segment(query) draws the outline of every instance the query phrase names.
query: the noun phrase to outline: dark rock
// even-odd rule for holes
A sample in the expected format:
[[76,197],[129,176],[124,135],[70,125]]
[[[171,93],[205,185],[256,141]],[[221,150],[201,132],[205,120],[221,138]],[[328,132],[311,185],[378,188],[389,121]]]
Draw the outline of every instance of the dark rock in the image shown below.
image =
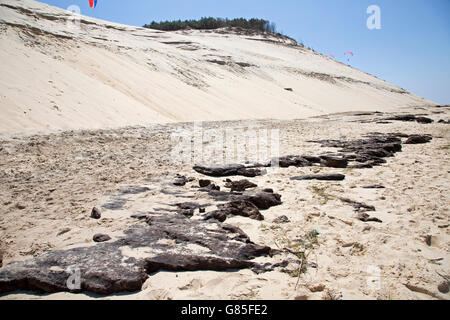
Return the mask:
[[353,159],[352,160],[357,163],[350,165],[349,164],[349,168],[371,168],[374,166],[381,165],[379,164],[385,163],[385,160],[381,158],[369,156],[368,154],[360,154],[359,156]]
[[362,188],[369,189],[384,189],[385,187],[386,186],[378,185],[369,185],[365,186],[362,186]]
[[444,120],[442,119],[438,121],[438,123],[443,124],[450,124],[450,120]]
[[140,186],[129,186],[127,187],[123,187],[119,189],[119,191],[122,195],[131,194],[138,194],[146,192],[150,190],[148,187]]
[[211,184],[211,190],[221,191],[220,190],[222,189],[220,187],[214,184]]
[[93,236],[93,241],[96,242],[105,242],[111,240],[111,237],[109,235],[103,234],[97,234]]
[[335,157],[331,156],[321,156],[322,162],[321,160],[321,165],[326,167],[339,168],[347,168],[348,164],[348,160],[344,158]]
[[206,209],[204,208],[199,208],[199,213],[205,213],[206,211]]
[[339,198],[341,201],[352,206],[355,210],[356,212],[375,211],[375,207],[371,205],[369,205],[359,202],[355,201],[345,198]]
[[203,188],[198,190],[201,190],[199,191],[207,192],[209,196],[215,200],[216,201],[222,201],[226,202],[227,201],[238,200],[238,198],[241,194],[242,193],[236,194],[222,191],[218,190],[212,190],[207,188]]
[[69,228],[65,228],[63,229],[57,233],[57,236],[63,235],[64,234],[72,230]]
[[15,207],[20,210],[23,210],[27,207],[25,205],[18,203],[17,203]]
[[253,177],[264,175],[266,171],[259,168],[249,168],[243,165],[239,165],[235,165],[215,166],[210,167],[198,166],[194,166],[193,169],[197,172],[208,176],[215,177],[240,176]]
[[438,286],[439,293],[440,292],[444,294],[447,294],[449,291],[449,283],[448,281],[445,281],[441,282]]
[[172,183],[173,185],[178,186],[185,186],[187,182],[187,180],[185,176],[177,175],[173,182]]
[[239,216],[248,217],[252,219],[260,221],[264,220],[264,218],[256,206],[252,203],[248,201],[242,200],[235,200],[224,204],[218,205],[218,210],[209,213],[205,216],[204,220],[215,219],[223,223],[229,216]]
[[225,61],[214,59],[210,60],[207,60],[208,62],[217,64],[221,65],[225,65],[228,63]]
[[129,217],[140,220],[145,220],[149,217],[149,213],[137,213],[133,214]]
[[392,153],[394,152],[388,151],[384,148],[388,146],[386,145],[382,145],[384,146],[379,146],[375,148],[371,149],[372,148],[366,148],[360,152],[360,157],[363,157],[363,159],[376,159],[381,158],[390,157],[394,154]]
[[164,188],[159,191],[163,194],[172,195],[182,198],[191,198],[195,197],[191,195],[186,195],[186,192],[184,191],[179,190],[175,190],[172,188]]
[[374,164],[375,163],[371,161],[369,162],[356,164],[349,166],[349,168],[354,169],[368,169],[373,168]]
[[181,209],[191,209],[193,210],[201,207],[202,205],[198,204],[200,203],[192,202],[185,202],[181,203],[177,203],[176,206],[177,207]]
[[[402,151],[402,147],[401,142],[397,142],[393,143],[385,143],[380,147],[384,150],[388,152],[393,153],[399,152]],[[392,156],[392,154],[391,155],[388,156]]]
[[406,144],[424,144],[430,142],[432,139],[432,137],[428,135],[413,135],[409,137],[405,143]]
[[257,185],[247,180],[233,181],[229,180],[225,185],[226,188],[231,188],[231,192],[237,191],[239,192],[244,191],[247,189],[253,188],[257,187]]
[[387,161],[381,158],[375,158],[375,160],[373,160],[365,161],[368,159],[354,159],[357,161],[363,163],[360,163],[349,166],[349,168],[360,169],[369,168],[373,168],[374,166],[378,166],[387,162]]
[[101,212],[98,208],[94,207],[91,212],[91,213],[90,217],[94,219],[100,219],[101,217]]
[[284,88],[284,90],[292,92],[294,90],[291,88]]
[[177,208],[177,213],[181,214],[187,217],[191,217],[195,214],[194,213],[195,210],[200,208],[201,206],[200,204],[193,202],[183,202],[185,203],[180,203],[176,204]]
[[281,224],[284,223],[289,223],[290,221],[288,217],[284,215],[282,216],[281,216],[273,220],[273,223]]
[[219,210],[218,210],[208,213],[204,218],[204,220],[209,220],[214,219],[220,222],[222,222],[226,221],[227,217],[227,213],[223,211]]
[[348,113],[347,116],[352,116],[356,117],[363,116],[367,116],[383,114],[382,112],[377,111],[373,112],[370,111],[366,112],[356,112]]
[[[246,233],[242,231],[239,227],[228,224],[222,224],[222,229],[229,233],[231,233],[235,235],[228,237],[232,240],[236,240],[241,241],[247,243],[252,243]],[[267,247],[265,248],[268,249],[267,253],[263,255],[271,255],[272,249]]]
[[[269,272],[273,271],[277,268],[284,268],[288,266],[291,261],[287,260],[283,260],[282,262],[276,263],[275,264],[267,263],[263,265],[257,265],[252,268],[252,271],[256,273],[256,274],[260,274],[265,272]],[[271,256],[279,253],[278,252],[277,250],[272,250],[271,255],[270,253]]]
[[[265,174],[266,172],[265,167],[276,166],[283,168],[294,166],[301,167],[315,166],[319,164],[323,166],[337,168],[354,168],[358,169],[369,168],[383,164],[387,162],[385,158],[394,156],[396,152],[402,152],[402,137],[409,137],[408,135],[397,133],[393,133],[387,134],[375,132],[367,135],[365,139],[353,140],[348,141],[344,140],[330,140],[308,141],[311,142],[320,143],[322,147],[335,148],[340,148],[337,152],[326,154],[319,157],[308,155],[297,156],[291,155],[272,159],[264,164],[239,165],[215,166],[209,167],[199,166],[195,166],[194,170],[202,174],[215,177],[223,177],[237,175],[252,177]],[[416,117],[404,116],[400,116],[401,119],[410,119],[415,121]]]
[[416,120],[416,117],[417,116],[408,114],[409,115],[399,115],[387,118],[386,119],[386,120],[397,121],[411,122]]
[[383,222],[379,219],[374,217],[370,217],[367,213],[363,212],[360,212],[358,215],[358,219],[364,222],[376,222],[381,223]]
[[434,122],[435,121],[431,119],[426,117],[416,117],[416,122],[423,124],[429,124]]
[[250,64],[245,62],[236,62],[236,64],[244,68],[255,66],[255,65]]
[[273,193],[273,190],[269,190],[272,192],[267,192],[259,190],[247,191],[240,193],[230,193],[211,190],[207,193],[217,201],[228,201],[224,204],[218,205],[218,210],[209,213],[203,218],[206,220],[214,219],[222,222],[226,220],[229,215],[237,215],[247,217],[257,220],[263,220],[264,218],[259,211],[281,204],[281,195]]
[[269,188],[266,188],[262,190],[263,192],[270,193],[274,193],[273,189]]
[[323,160],[319,157],[313,156],[302,156],[303,158],[311,163],[319,163]]
[[398,133],[390,133],[391,136],[394,136],[398,138],[408,138],[409,136],[408,134],[400,133],[396,132]]
[[[402,140],[395,134],[390,134],[372,133],[365,139],[345,141],[337,140],[328,140],[312,141],[310,142],[320,143],[322,147],[327,147],[340,148],[338,153],[322,156],[322,165],[334,167],[366,168],[370,168],[381,164],[386,163],[385,157],[390,157],[402,150]],[[349,165],[351,162],[358,162],[358,164]]]
[[425,238],[425,243],[429,246],[431,246],[432,242],[432,237],[431,235],[427,235]]
[[211,186],[212,181],[210,180],[199,180],[199,185],[201,188],[208,187],[210,184]]
[[[122,262],[123,257],[116,243],[102,243],[91,247],[78,248],[64,251],[52,251],[42,256],[21,262],[13,262],[0,270],[0,293],[4,293],[19,290],[36,291],[40,293],[45,292],[49,293],[66,291],[77,292],[91,292],[101,294],[108,294],[126,291],[132,292],[140,289],[147,278],[144,263],[130,260]],[[68,283],[73,274],[68,268],[78,268],[81,279],[80,287],[69,288]],[[56,266],[61,271],[52,271]]]
[[248,201],[256,205],[259,210],[264,210],[269,208],[273,206],[281,205],[281,195],[272,192],[268,192],[260,190],[245,191],[241,193],[234,193],[224,192],[213,190],[209,190],[203,189],[203,191],[207,191],[210,197],[217,201],[232,201],[241,200]]
[[178,213],[190,218],[191,217],[194,215],[194,211],[193,210],[185,209],[180,209],[178,212]]
[[294,180],[312,180],[331,181],[341,181],[345,179],[345,175],[339,174],[324,174],[322,175],[308,175],[292,177],[289,179]]
[[206,189],[204,190],[216,191],[220,191],[221,189],[220,187],[212,183],[203,189]]
[[2,250],[0,250],[0,269],[3,265],[3,259],[4,251]]
[[[271,164],[271,160],[266,160],[268,161],[260,162],[245,162],[245,168],[249,169],[260,168],[264,168],[271,167],[272,163]],[[264,174],[266,173],[263,169],[262,173]]]
[[264,220],[264,218],[257,208],[252,202],[244,200],[235,200],[237,201],[232,201],[222,205],[218,206],[219,210],[226,213],[227,216],[231,215],[235,215],[239,216],[248,217],[252,219],[260,221]]
[[409,122],[415,121],[422,124],[427,124],[432,123],[435,121],[431,119],[426,117],[421,116],[417,116],[409,114],[407,115],[399,115],[392,117],[386,118],[386,120],[400,121]]
[[281,195],[275,193],[271,193],[262,191],[245,191],[241,197],[240,195],[240,199],[248,201],[254,204],[258,209],[263,210],[268,209],[273,206],[281,205]]
[[122,210],[124,205],[127,203],[127,200],[119,197],[115,197],[105,204],[102,205],[103,210],[104,209],[111,210]]
[[287,168],[292,166],[297,167],[304,167],[311,166],[313,162],[311,162],[304,157],[302,156],[294,156],[290,155],[290,156],[281,157],[277,159],[279,167],[283,168]]
[[[246,234],[236,227],[211,221],[199,221],[188,219],[183,216],[166,214],[149,218],[146,225],[135,225],[126,230],[123,237],[113,242],[98,243],[94,246],[52,251],[40,256],[24,261],[10,263],[0,270],[0,294],[18,290],[29,290],[41,292],[90,292],[104,295],[122,292],[134,292],[140,290],[149,275],[159,271],[195,271],[204,270],[221,271],[248,268],[258,268],[258,264],[251,260],[258,257],[269,255],[272,249],[252,243]],[[72,275],[68,267],[77,267],[81,276],[80,288],[69,288],[67,284]],[[199,253],[190,248],[189,244],[195,244],[204,248],[206,252]],[[158,240],[171,239],[177,243],[176,247]],[[141,249],[144,254],[133,256],[132,252]],[[124,252],[131,252],[129,256],[123,256]]]
[[378,121],[375,123],[380,124],[390,124],[393,122],[385,121]]

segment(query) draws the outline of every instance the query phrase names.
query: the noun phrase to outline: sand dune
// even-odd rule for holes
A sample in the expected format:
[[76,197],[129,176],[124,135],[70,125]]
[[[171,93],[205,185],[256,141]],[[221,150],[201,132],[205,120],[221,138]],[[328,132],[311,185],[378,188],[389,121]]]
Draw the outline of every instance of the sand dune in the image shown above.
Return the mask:
[[289,39],[257,34],[249,35],[223,31],[202,31],[163,32],[107,22],[83,16],[74,16],[70,12],[29,0],[5,0],[0,3],[0,44],[2,48],[0,55],[0,101],[1,133],[17,133],[66,129],[117,127],[128,125],[197,120],[278,119],[294,119],[346,111],[389,111],[403,107],[433,104],[396,86],[323,56],[301,46]]

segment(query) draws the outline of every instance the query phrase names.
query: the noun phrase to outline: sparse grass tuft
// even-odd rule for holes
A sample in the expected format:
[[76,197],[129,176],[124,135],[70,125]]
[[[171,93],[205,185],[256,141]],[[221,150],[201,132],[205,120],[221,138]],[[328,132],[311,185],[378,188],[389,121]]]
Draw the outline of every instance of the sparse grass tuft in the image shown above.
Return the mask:
[[272,225],[274,226],[270,226],[270,229],[275,231],[276,230],[281,230],[282,229],[281,226],[277,225]]
[[323,200],[322,204],[326,204],[328,201],[334,199],[334,196],[326,192],[327,188],[326,186],[312,186],[308,188],[312,191],[312,193],[315,195],[323,199]]
[[342,296],[340,294],[333,292],[335,291],[327,290],[324,294],[322,298],[325,300],[341,300]]
[[287,270],[285,269],[281,271],[288,274],[293,277],[297,277],[297,282],[295,287],[295,291],[297,289],[298,285],[301,275],[307,271],[308,262],[308,258],[311,253],[319,244],[318,238],[319,232],[315,229],[308,232],[300,239],[292,240],[287,237],[285,233],[281,234],[281,239],[282,245],[276,244],[279,248],[294,255],[298,260],[298,267],[294,270]]

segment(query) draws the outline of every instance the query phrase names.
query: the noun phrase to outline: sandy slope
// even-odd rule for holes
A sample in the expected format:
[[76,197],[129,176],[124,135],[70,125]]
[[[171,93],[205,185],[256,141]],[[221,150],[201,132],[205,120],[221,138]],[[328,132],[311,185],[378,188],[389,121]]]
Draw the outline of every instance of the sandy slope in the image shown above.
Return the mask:
[[[118,127],[128,125],[197,120],[261,119],[294,119],[330,113],[357,110],[386,111],[407,106],[426,105],[431,103],[386,82],[315,53],[298,45],[289,39],[240,34],[220,31],[216,32],[187,31],[183,32],[163,32],[116,24],[81,16],[77,26],[70,23],[74,16],[67,11],[29,0],[1,0],[0,5],[0,106],[0,133],[44,131],[64,129]],[[292,92],[283,89],[292,88]]]

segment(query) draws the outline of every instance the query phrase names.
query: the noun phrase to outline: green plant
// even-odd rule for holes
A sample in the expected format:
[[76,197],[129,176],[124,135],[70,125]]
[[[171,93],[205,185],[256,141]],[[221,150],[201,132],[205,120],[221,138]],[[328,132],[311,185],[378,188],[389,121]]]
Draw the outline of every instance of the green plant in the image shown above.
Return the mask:
[[172,31],[190,29],[205,30],[209,30],[228,27],[229,28],[240,28],[248,30],[251,30],[276,34],[276,25],[268,20],[252,18],[248,20],[244,18],[227,19],[208,17],[204,17],[199,20],[188,20],[164,21],[158,22],[154,21],[150,24],[147,24],[142,27],[159,30],[168,31]]
[[281,243],[276,242],[277,247],[295,256],[298,260],[298,268],[292,271],[290,270],[282,270],[286,273],[293,277],[297,278],[295,289],[297,289],[300,279],[301,275],[307,271],[307,264],[308,258],[311,253],[319,243],[318,238],[319,232],[315,229],[308,232],[302,237],[296,240],[292,240],[287,237],[286,233],[282,233],[279,240]]
[[277,225],[270,226],[270,229],[273,230],[281,230],[282,228],[281,227]]
[[323,199],[323,203],[321,204],[325,204],[330,200],[334,198],[335,197],[330,194],[326,193],[327,187],[312,186],[308,188],[316,195]]

